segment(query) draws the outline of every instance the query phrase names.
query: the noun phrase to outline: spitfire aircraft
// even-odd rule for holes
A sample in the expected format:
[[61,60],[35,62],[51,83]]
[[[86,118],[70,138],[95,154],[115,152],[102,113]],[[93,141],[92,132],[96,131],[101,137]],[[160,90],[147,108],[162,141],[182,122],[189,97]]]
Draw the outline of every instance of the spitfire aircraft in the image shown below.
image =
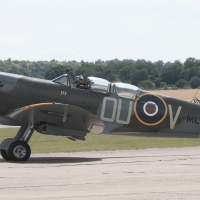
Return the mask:
[[87,77],[87,89],[79,89],[71,85],[68,73],[64,74],[52,80],[46,80],[8,73],[0,72],[0,124],[17,126],[21,127],[14,138],[8,138],[2,141],[0,145],[1,155],[5,160],[18,161],[25,161],[29,159],[31,152],[30,147],[28,143],[34,131],[36,131],[42,134],[64,136],[73,140],[85,140],[86,133],[101,134],[114,134],[144,136],[185,137],[199,137],[200,127],[200,105],[147,91],[141,89],[133,85],[124,83],[112,83],[102,78],[92,77]]

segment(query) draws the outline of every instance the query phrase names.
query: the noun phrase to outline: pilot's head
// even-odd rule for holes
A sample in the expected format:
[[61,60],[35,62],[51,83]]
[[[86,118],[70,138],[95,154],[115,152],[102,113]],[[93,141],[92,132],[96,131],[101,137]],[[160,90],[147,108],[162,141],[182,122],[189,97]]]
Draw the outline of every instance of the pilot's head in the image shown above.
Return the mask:
[[80,76],[76,76],[75,79],[75,84],[77,84],[84,81],[84,79],[82,75],[78,75]]

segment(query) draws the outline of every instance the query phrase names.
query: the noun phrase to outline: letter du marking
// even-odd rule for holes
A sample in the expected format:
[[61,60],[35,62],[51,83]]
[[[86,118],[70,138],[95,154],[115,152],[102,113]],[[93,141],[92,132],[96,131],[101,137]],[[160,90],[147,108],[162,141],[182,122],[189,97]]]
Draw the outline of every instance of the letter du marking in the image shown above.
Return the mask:
[[[133,105],[133,101],[131,101],[129,102],[129,106],[128,110],[127,119],[125,120],[120,120],[120,116],[122,108],[122,101],[120,98],[118,102],[117,99],[109,97],[105,97],[102,104],[101,116],[100,117],[103,121],[114,122],[116,117],[116,122],[120,124],[129,124],[130,122],[132,111]],[[111,111],[112,113],[110,118],[106,117],[105,116],[106,105],[107,101],[113,101],[113,110]]]
[[[101,113],[101,119],[105,121],[112,122],[114,121],[116,113],[117,101],[117,99],[108,97],[105,97],[103,101],[103,103]],[[104,117],[106,108],[106,105],[107,101],[113,101],[114,104],[111,118],[108,118]]]

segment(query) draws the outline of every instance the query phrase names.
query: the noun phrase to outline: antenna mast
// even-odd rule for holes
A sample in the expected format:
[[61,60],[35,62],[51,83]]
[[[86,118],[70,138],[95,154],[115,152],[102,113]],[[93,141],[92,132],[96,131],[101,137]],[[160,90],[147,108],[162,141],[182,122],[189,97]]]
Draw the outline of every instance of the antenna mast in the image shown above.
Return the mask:
[[198,87],[198,89],[191,101],[192,102],[197,93],[198,93],[199,89]]

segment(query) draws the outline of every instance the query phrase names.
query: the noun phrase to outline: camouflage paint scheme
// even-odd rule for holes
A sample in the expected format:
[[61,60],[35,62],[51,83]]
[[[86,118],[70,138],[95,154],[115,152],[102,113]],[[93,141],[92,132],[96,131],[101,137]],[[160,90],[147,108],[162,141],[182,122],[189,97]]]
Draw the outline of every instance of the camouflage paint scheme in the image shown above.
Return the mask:
[[[96,134],[115,134],[126,135],[149,136],[178,137],[199,137],[200,117],[200,105],[193,103],[142,90],[129,84],[126,85],[134,88],[132,95],[119,95],[119,89],[126,87],[125,83],[122,88],[116,89],[121,84],[111,83],[103,79],[92,77],[88,77],[87,82],[88,90],[83,90],[72,87],[69,81],[69,76],[65,74],[51,81],[23,76],[9,73],[0,72],[0,124],[9,125],[17,125],[21,127],[15,138],[7,139],[1,143],[0,148],[2,152],[7,155],[3,156],[8,161],[10,157],[9,152],[9,148],[13,142],[19,141],[28,142],[34,130],[44,134],[48,134],[65,136],[74,140],[78,139],[85,140],[85,135],[89,132]],[[11,160],[18,161],[24,161],[28,159],[17,157],[12,156]]]

